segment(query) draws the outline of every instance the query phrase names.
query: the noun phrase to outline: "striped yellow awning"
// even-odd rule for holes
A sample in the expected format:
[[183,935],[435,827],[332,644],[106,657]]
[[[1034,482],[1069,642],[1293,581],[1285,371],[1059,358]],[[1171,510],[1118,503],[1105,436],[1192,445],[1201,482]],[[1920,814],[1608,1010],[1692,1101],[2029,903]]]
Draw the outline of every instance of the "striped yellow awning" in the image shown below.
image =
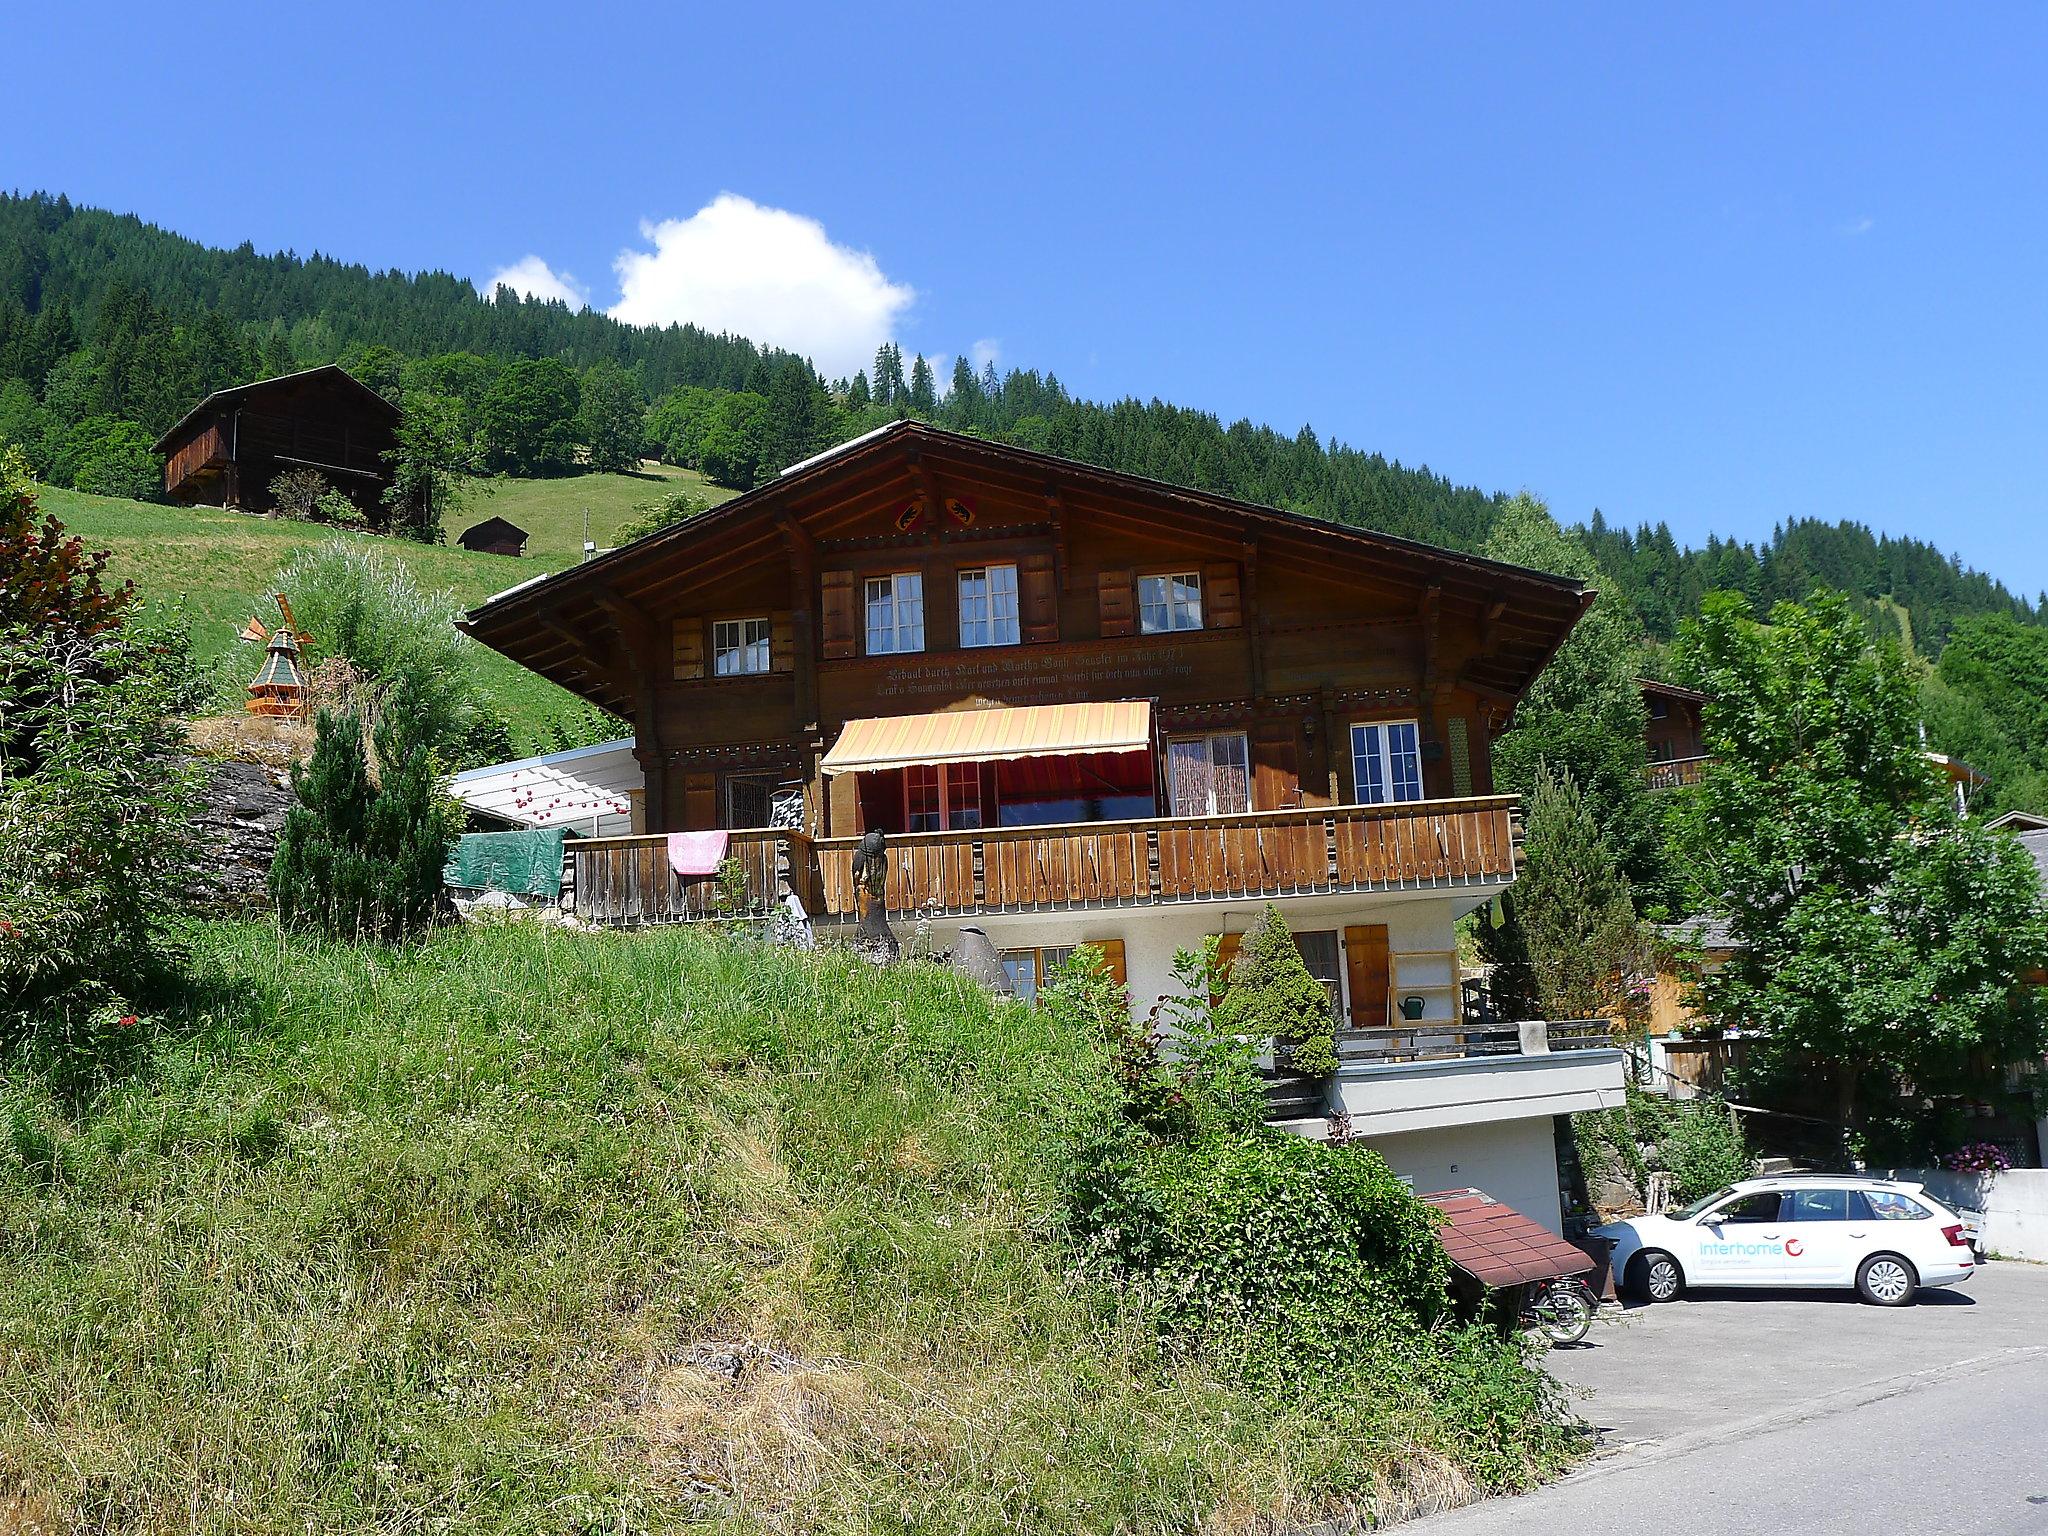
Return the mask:
[[1151,705],[1147,700],[996,708],[849,721],[820,766],[826,775],[949,762],[970,762],[1149,749],[1152,739]]

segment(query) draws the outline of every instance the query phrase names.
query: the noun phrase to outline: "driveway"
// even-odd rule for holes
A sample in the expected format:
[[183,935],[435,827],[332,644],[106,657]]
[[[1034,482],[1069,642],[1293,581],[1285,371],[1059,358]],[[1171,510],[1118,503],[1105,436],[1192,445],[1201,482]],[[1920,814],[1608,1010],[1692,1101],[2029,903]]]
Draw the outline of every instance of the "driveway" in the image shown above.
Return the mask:
[[1495,1501],[1410,1524],[1414,1536],[1565,1536],[1666,1529],[1705,1533],[1789,1528],[1870,1536],[1876,1518],[1898,1532],[1963,1528],[1986,1533],[2048,1533],[2048,1267],[1994,1262],[1963,1287],[1923,1293],[1917,1306],[1895,1310],[1866,1306],[1846,1292],[1712,1292],[1658,1307],[1634,1307],[1595,1326],[1586,1344],[1550,1354],[1552,1373],[1586,1394],[1579,1411],[1600,1431],[1602,1454],[1579,1472],[1531,1496]]

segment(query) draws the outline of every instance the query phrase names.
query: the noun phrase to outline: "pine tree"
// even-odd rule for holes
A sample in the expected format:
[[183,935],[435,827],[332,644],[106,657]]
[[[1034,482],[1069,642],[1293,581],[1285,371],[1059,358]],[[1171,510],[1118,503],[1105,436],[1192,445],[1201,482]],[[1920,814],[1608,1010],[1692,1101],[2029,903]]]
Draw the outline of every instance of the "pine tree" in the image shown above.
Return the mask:
[[377,875],[376,931],[386,943],[404,943],[430,928],[440,903],[451,828],[430,741],[419,727],[420,712],[413,708],[409,690],[401,689],[393,698],[373,734],[381,781],[364,828],[365,857]]
[[877,348],[873,371],[873,399],[876,404],[888,406],[895,402],[892,387],[892,345],[886,342]]
[[293,770],[292,783],[298,803],[289,808],[270,871],[269,890],[281,923],[288,928],[320,930],[339,938],[354,940],[370,930],[377,894],[373,870],[365,854],[375,794],[370,781],[360,719],[353,713],[336,716],[323,711],[317,721],[315,746],[309,764]]
[[[1526,959],[1528,1003],[1535,1016],[1553,1019],[1618,1017],[1630,1009],[1629,977],[1643,968],[1647,953],[1644,933],[1635,913],[1628,884],[1588,802],[1568,772],[1540,769],[1528,801],[1523,874],[1505,901],[1508,922],[1520,929],[1510,949]],[[1504,989],[1497,982],[1496,1003],[1505,1003]]]
[[929,418],[936,409],[936,397],[933,370],[920,352],[915,357],[911,371],[907,402],[911,412],[921,417]]

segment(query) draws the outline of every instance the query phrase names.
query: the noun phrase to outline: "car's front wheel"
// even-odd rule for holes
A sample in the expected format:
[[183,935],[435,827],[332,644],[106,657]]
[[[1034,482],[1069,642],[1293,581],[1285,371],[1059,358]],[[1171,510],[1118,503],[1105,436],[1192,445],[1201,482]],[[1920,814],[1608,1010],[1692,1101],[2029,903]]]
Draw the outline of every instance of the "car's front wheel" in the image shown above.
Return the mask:
[[1638,1256],[1635,1265],[1636,1289],[1648,1301],[1659,1303],[1675,1300],[1683,1289],[1683,1274],[1677,1262],[1670,1254],[1657,1250],[1647,1250]]
[[1887,1307],[1904,1306],[1913,1299],[1918,1285],[1917,1276],[1910,1262],[1897,1254],[1881,1253],[1867,1258],[1859,1268],[1857,1279],[1857,1292],[1866,1302]]

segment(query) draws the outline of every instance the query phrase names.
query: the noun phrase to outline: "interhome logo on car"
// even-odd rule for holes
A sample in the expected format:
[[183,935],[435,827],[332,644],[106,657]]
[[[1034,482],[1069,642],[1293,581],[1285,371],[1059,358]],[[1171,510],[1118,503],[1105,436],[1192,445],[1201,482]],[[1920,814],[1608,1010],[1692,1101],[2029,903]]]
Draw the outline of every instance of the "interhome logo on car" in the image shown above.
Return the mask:
[[1702,1254],[1713,1257],[1761,1257],[1785,1254],[1797,1256],[1798,1240],[1794,1239],[1789,1243],[1770,1241],[1747,1242],[1741,1241],[1723,1241],[1702,1244]]

